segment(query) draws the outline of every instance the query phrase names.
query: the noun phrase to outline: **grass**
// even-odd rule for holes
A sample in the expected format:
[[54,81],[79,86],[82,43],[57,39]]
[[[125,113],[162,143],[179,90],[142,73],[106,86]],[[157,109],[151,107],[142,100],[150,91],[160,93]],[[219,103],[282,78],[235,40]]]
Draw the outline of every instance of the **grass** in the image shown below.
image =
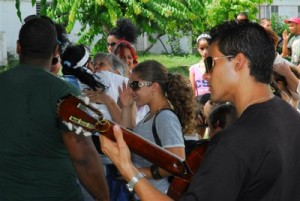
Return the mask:
[[[155,60],[163,64],[170,72],[183,74],[184,76],[188,77],[189,73],[189,66],[198,62],[199,62],[200,58],[199,55],[194,54],[188,55],[167,55],[163,54],[159,55],[155,54],[147,54],[145,55],[139,55],[138,61],[141,62],[147,60]],[[12,67],[18,63],[18,60],[17,60],[11,56],[9,56],[8,61],[9,64],[6,66],[1,66],[0,69],[0,73],[3,71],[7,70],[8,68]]]
[[178,73],[183,74],[183,75],[188,77],[189,73],[189,67],[193,64],[197,63],[200,59],[199,55],[194,54],[188,55],[162,55],[148,54],[146,55],[139,55],[138,61],[141,62],[147,60],[155,60],[163,64],[170,72],[175,73],[175,72]]

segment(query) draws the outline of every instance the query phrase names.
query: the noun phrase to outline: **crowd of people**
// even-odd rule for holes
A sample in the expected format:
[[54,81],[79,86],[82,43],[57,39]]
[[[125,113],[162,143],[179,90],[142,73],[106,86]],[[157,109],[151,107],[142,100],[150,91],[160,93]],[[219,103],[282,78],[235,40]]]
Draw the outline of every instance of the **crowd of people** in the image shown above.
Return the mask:
[[[0,74],[0,90],[5,94],[0,101],[1,112],[0,121],[1,128],[0,155],[0,200],[76,200],[81,201],[104,200],[110,201],[167,200],[175,199],[168,191],[173,175],[137,153],[131,153],[123,137],[122,130],[127,129],[167,151],[173,156],[184,161],[195,151],[190,142],[208,142],[203,161],[195,161],[201,165],[190,181],[187,190],[181,196],[180,200],[283,200],[300,200],[299,163],[298,157],[300,141],[300,115],[298,111],[300,96],[300,18],[285,19],[291,33],[286,32],[280,37],[272,30],[271,21],[265,18],[260,20],[260,24],[250,21],[246,12],[237,14],[236,20],[225,22],[198,36],[196,40],[196,46],[201,60],[189,68],[189,79],[179,74],[169,72],[164,65],[154,60],[149,60],[139,63],[135,43],[137,39],[137,27],[129,20],[124,18],[118,20],[115,27],[111,29],[107,36],[107,52],[100,52],[92,56],[89,48],[82,44],[72,44],[67,38],[63,27],[44,16],[31,15],[26,18],[20,30],[16,48],[19,55],[19,65]],[[87,137],[70,130],[57,116],[57,106],[62,99],[70,95],[87,97],[92,106],[101,112],[104,118],[116,124],[113,128],[115,137],[114,141],[96,132]],[[279,44],[282,49],[281,53],[277,52]],[[291,62],[284,58],[291,55]]]

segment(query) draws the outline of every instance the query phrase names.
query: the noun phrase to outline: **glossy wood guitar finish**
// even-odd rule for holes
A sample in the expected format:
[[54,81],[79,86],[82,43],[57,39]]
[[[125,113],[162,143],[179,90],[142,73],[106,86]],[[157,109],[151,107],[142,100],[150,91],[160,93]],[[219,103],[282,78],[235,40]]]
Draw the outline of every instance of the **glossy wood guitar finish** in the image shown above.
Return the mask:
[[[59,118],[66,122],[69,122],[78,127],[81,127],[86,130],[90,132],[97,132],[100,134],[104,135],[110,139],[115,140],[112,127],[115,123],[111,121],[104,119],[102,114],[95,108],[91,106],[86,104],[83,100],[71,95],[61,100],[58,104],[58,114]],[[130,150],[135,153],[172,174],[178,177],[185,178],[191,178],[192,176],[191,172],[185,161],[184,161],[179,157],[175,155],[153,143],[143,138],[129,130],[121,126],[123,132],[124,138]]]
[[173,178],[168,190],[167,194],[173,199],[176,201],[179,200],[182,195],[187,189],[191,181],[192,177],[196,172],[199,168],[204,158],[204,155],[206,150],[208,146],[208,140],[202,140],[200,144],[197,144],[197,145],[187,157],[186,161],[192,173],[189,177],[184,178],[176,177]]

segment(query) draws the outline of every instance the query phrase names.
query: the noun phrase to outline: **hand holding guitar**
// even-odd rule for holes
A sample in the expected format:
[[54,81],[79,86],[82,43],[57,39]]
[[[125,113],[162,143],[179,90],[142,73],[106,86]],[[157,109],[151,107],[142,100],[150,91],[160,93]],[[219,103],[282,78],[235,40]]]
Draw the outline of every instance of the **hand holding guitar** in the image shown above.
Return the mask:
[[[124,140],[122,131],[118,125],[113,126],[114,136],[116,140],[115,142],[102,135],[100,138],[102,150],[113,162],[116,166],[122,175],[125,180],[129,182],[139,171],[133,164],[130,157],[130,152],[128,146]],[[147,179],[143,178],[138,181],[134,187],[135,192],[136,192],[141,200],[146,201],[151,201],[155,200],[166,201],[172,200],[171,198],[164,194],[159,191],[149,183]]]

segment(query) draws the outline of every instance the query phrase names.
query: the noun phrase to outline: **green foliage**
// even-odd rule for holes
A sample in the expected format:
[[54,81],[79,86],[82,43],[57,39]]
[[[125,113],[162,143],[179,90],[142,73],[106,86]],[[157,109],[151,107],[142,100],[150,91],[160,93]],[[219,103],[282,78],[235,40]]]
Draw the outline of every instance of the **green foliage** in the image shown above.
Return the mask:
[[[172,38],[177,38],[182,36],[183,34],[192,33],[193,37],[193,41],[201,32],[209,30],[211,27],[223,22],[225,20],[229,20],[234,19],[236,14],[242,11],[248,11],[250,20],[254,20],[258,11],[258,5],[264,3],[272,3],[272,0],[180,0],[86,0],[74,0],[70,1],[62,0],[52,0],[50,3],[45,0],[41,0],[41,13],[52,17],[56,22],[65,24],[67,28],[67,32],[71,32],[76,22],[80,23],[83,26],[77,34],[80,38],[78,43],[83,43],[89,45],[96,41],[93,51],[105,51],[105,39],[110,29],[116,25],[117,18],[128,18],[139,27],[140,33],[147,33],[150,37],[152,42],[156,42],[159,38],[151,37],[153,34],[160,36],[167,34]],[[20,0],[16,0],[16,4],[17,14],[21,21],[20,4]],[[31,0],[32,5],[36,5],[36,0]],[[48,3],[51,6],[46,10]]]
[[103,41],[110,29],[115,26],[117,19],[125,17],[131,19],[139,28],[140,32],[146,32],[148,35],[153,34],[165,35],[166,34],[177,37],[180,31],[190,31],[201,32],[203,28],[202,22],[205,15],[200,15],[197,13],[205,13],[204,0],[192,0],[188,1],[176,0],[163,0],[159,1],[155,0],[87,0],[83,1],[79,0],[69,1],[57,0],[55,10],[52,5],[48,11],[49,15],[58,22],[63,22],[67,24],[67,31],[70,32],[74,26],[75,22],[77,21],[82,25],[82,29],[78,32],[78,36],[80,36],[79,42],[89,45],[97,38],[101,35],[104,37],[97,40],[94,48],[98,50],[105,50],[105,43]]
[[211,28],[211,27],[221,23],[225,20],[234,20],[237,14],[241,12],[247,12],[250,20],[256,20],[256,16],[259,10],[258,11],[258,6],[263,3],[267,3],[269,4],[273,2],[273,0],[250,0],[252,1],[246,0],[215,0],[211,3],[206,3],[207,13],[206,24],[209,25],[207,28]]
[[289,17],[285,16],[287,17],[279,16],[276,14],[272,14],[271,20],[272,28],[277,34],[277,35],[281,36],[284,30],[288,30],[288,28],[287,24],[283,23],[285,22],[283,21]]

